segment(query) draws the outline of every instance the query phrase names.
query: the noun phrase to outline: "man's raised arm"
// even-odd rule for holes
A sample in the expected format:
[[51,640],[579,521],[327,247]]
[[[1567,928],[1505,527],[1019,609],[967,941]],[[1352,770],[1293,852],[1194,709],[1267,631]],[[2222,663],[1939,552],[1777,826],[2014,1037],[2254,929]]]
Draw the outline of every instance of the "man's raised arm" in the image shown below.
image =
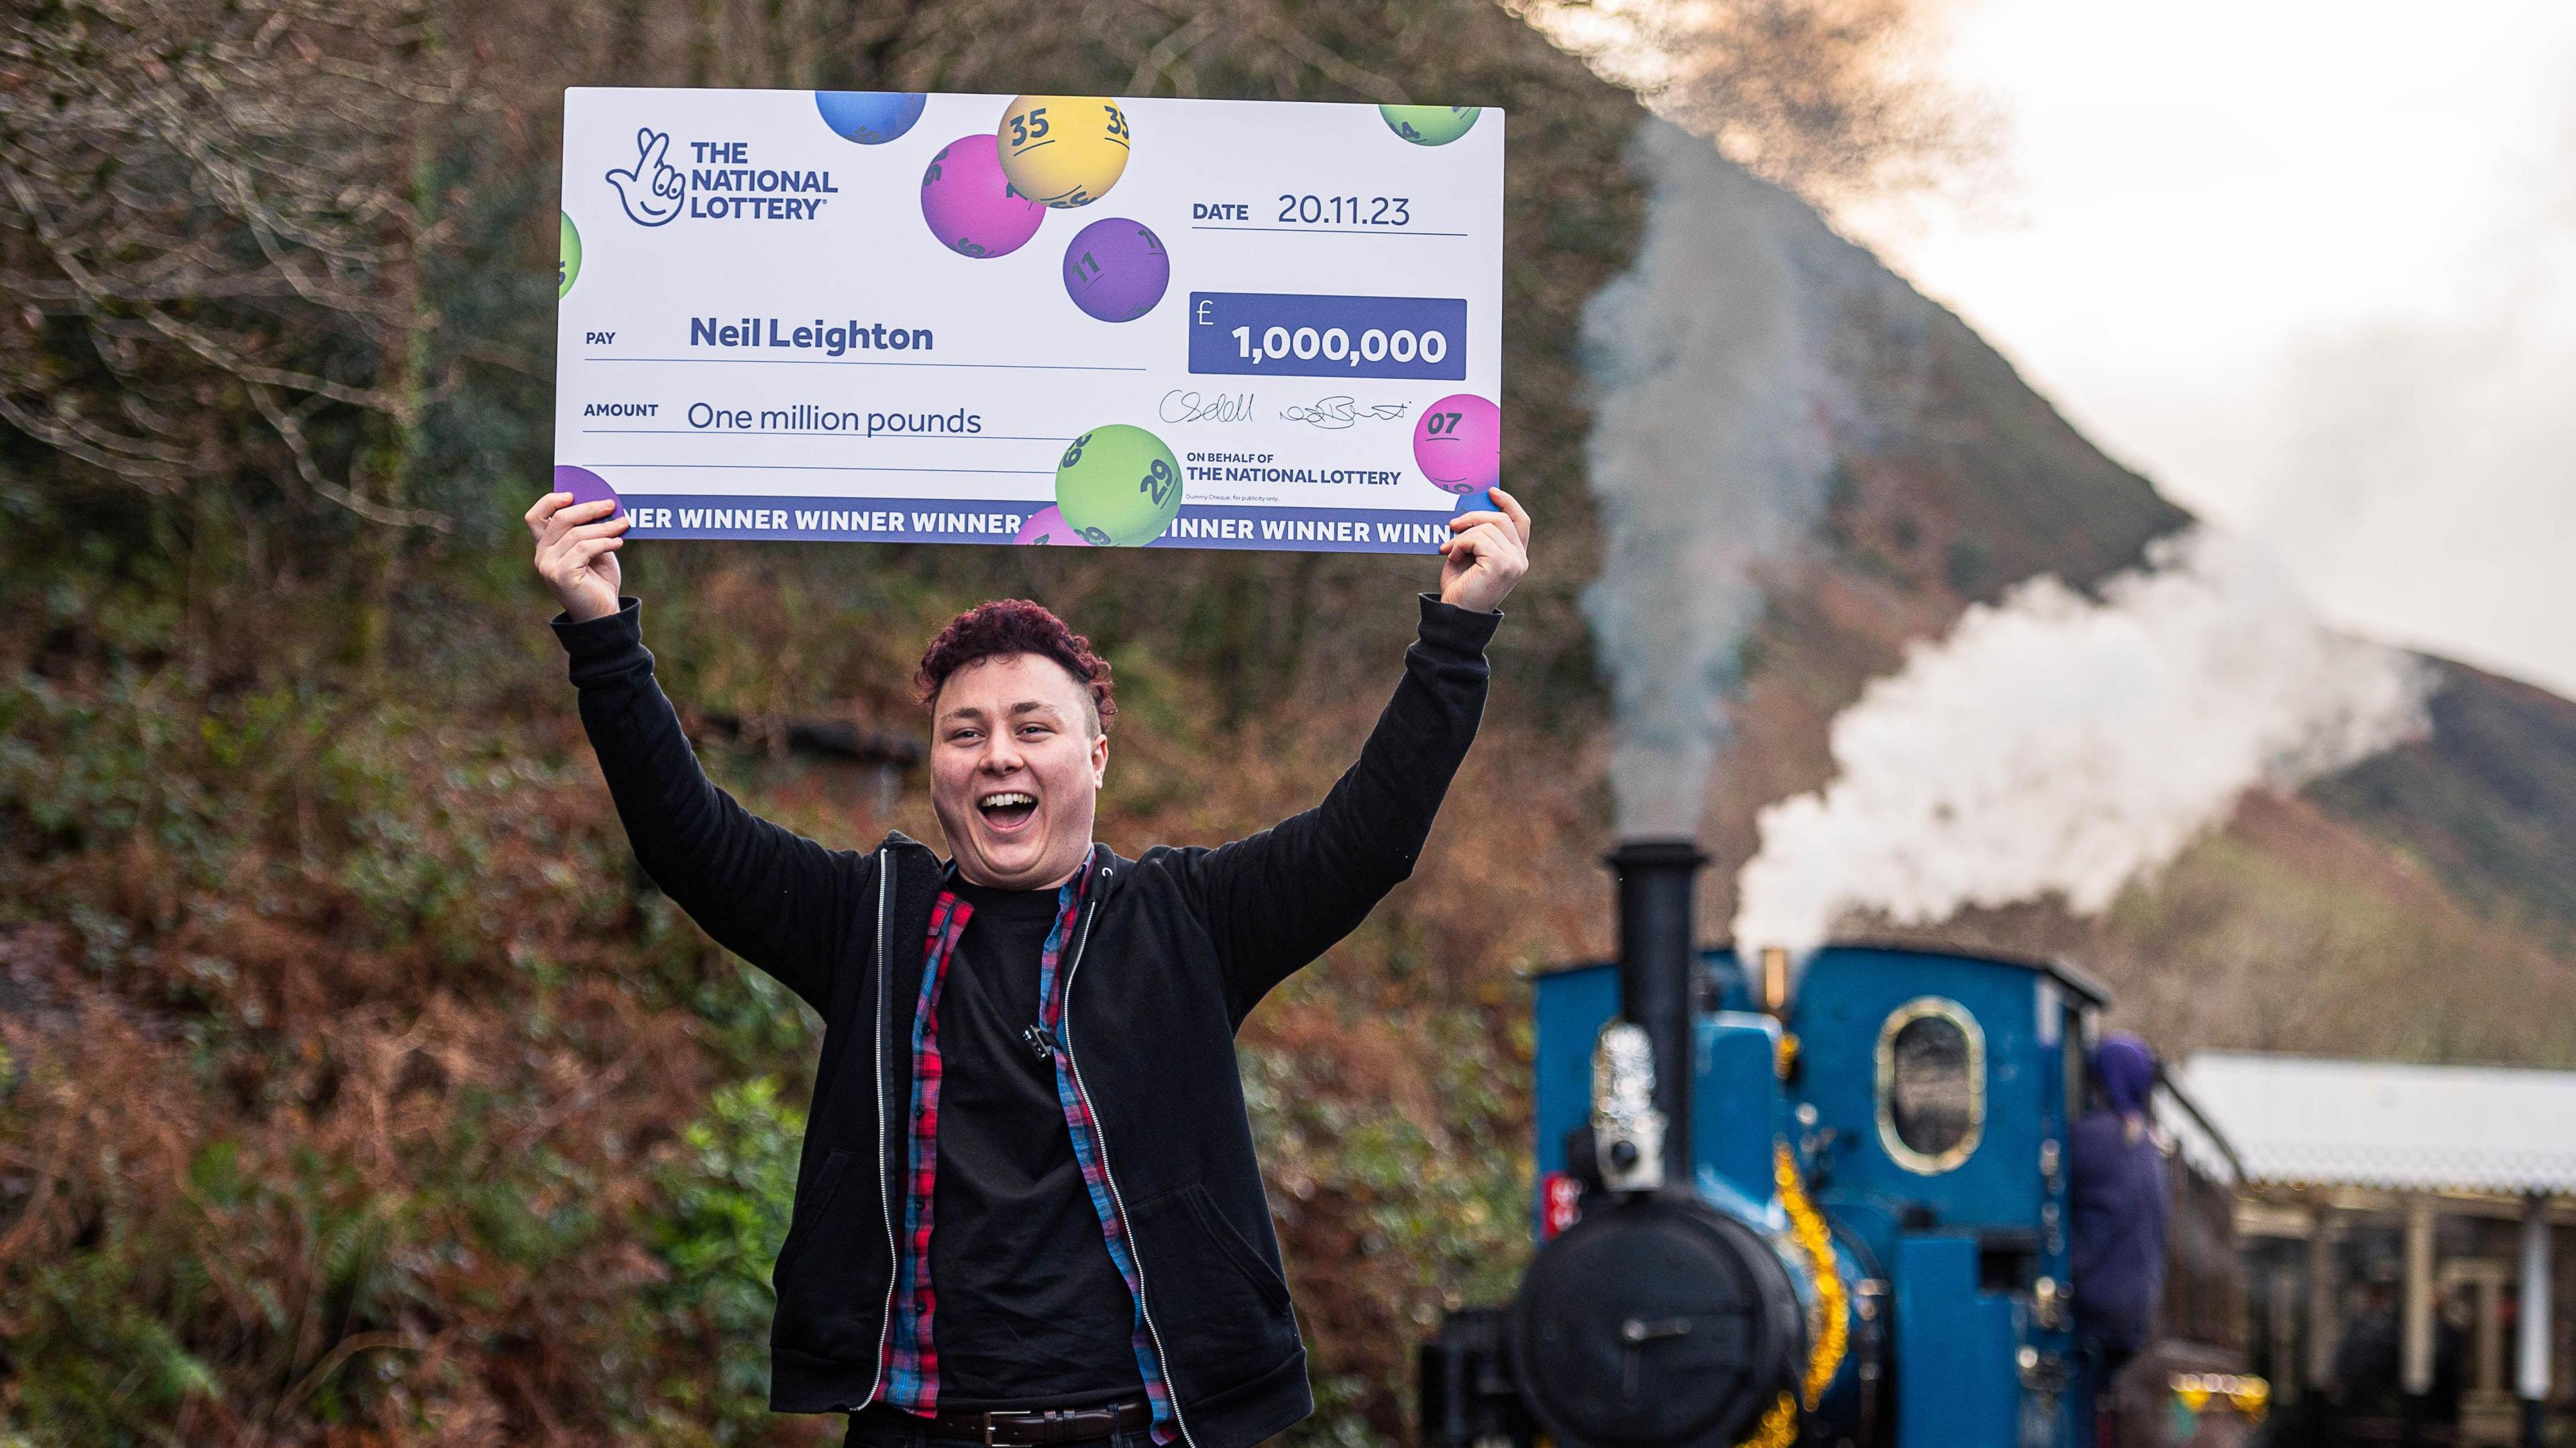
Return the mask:
[[1423,595],[1420,634],[1405,656],[1405,673],[1356,760],[1317,807],[1216,850],[1189,852],[1181,869],[1224,962],[1233,1018],[1238,1024],[1271,988],[1356,928],[1384,895],[1410,875],[1444,796],[1480,724],[1489,671],[1483,650],[1502,617],[1496,610],[1526,569],[1530,519],[1516,499],[1496,488],[1497,511],[1463,514],[1450,522],[1439,598]]
[[564,608],[553,627],[568,654],[582,719],[632,846],[647,874],[715,940],[786,984],[819,1010],[825,1010],[833,965],[841,959],[858,894],[872,887],[874,858],[833,851],[755,816],[707,780],[668,700],[653,679],[653,658],[640,639],[640,603],[620,597],[617,558],[628,519],[607,517],[613,502],[573,503],[568,493],[540,498],[525,517],[536,543],[535,564]]

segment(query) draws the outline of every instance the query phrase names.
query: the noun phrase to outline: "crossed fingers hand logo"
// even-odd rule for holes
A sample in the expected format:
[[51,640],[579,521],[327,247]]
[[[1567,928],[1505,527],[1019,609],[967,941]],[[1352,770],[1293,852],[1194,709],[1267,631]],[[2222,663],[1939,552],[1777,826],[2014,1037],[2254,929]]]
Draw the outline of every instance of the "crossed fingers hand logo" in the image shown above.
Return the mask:
[[637,132],[638,157],[632,168],[605,172],[605,179],[617,189],[623,206],[630,218],[643,226],[659,226],[679,215],[687,186],[685,174],[668,162],[669,135],[644,128]]

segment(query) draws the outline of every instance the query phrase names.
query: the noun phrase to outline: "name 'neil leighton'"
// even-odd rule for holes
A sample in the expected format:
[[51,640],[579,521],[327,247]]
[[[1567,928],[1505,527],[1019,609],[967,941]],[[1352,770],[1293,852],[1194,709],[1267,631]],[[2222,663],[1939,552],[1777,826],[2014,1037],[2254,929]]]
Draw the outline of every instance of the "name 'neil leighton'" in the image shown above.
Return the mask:
[[852,320],[830,325],[823,318],[790,327],[778,318],[745,318],[691,317],[689,345],[728,348],[769,348],[819,351],[830,357],[840,357],[853,350],[890,351],[931,351],[935,345],[932,331],[927,328],[903,328]]

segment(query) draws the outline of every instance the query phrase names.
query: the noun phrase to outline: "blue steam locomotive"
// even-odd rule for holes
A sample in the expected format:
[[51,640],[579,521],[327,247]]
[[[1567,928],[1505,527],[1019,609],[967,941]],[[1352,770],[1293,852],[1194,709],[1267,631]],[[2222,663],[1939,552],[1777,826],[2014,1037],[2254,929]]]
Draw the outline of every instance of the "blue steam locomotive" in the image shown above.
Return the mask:
[[[1792,971],[1779,951],[1752,962],[1695,948],[1691,888],[1702,858],[1687,841],[1627,843],[1610,858],[1619,882],[1619,960],[1546,974],[1536,985],[1536,1255],[1513,1305],[1453,1313],[1419,1359],[1424,1439],[1435,1448],[1547,1437],[1561,1448],[1783,1448],[1793,1443],[1910,1448],[2073,1448],[2096,1443],[2096,1406],[2109,1400],[2072,1332],[2066,1130],[2087,1099],[2087,1052],[2109,993],[2070,966],[1891,948],[1826,947]],[[2187,1337],[2196,1310],[2213,1341],[2233,1334],[2225,1192],[2204,1182],[2200,1211],[2185,1201],[2175,1237],[2202,1252],[2169,1271],[2167,1334]],[[2187,1380],[2160,1364],[2144,1410],[2154,1442],[2225,1441],[2174,1419],[2163,1382],[2227,1384],[2240,1408],[2259,1408],[2260,1384],[2229,1374],[2223,1351]]]

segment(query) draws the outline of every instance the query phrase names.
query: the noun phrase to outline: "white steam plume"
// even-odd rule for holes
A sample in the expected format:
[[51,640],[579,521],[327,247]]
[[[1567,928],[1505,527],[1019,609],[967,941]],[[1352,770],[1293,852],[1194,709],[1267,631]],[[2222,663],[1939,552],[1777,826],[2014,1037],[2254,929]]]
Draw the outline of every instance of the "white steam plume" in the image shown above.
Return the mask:
[[1824,503],[1827,448],[1814,399],[1824,391],[1790,249],[1817,227],[1793,199],[1722,160],[1712,145],[1660,120],[1642,125],[1635,151],[1652,184],[1642,242],[1633,270],[1604,288],[1587,307],[1584,330],[1596,414],[1586,454],[1607,531],[1603,571],[1584,599],[1613,693],[1618,732],[1610,771],[1622,833],[1695,834],[1722,720],[1721,694],[1736,678],[1739,645],[1763,606],[1753,567],[1807,537]]
[[1874,683],[1833,722],[1829,743],[1840,776],[1824,789],[1771,805],[1759,816],[1760,851],[1740,875],[1734,937],[1741,944],[1815,948],[1845,910],[1872,909],[1903,925],[1935,924],[1967,906],[1995,907],[2057,894],[2078,914],[2103,910],[2127,881],[2165,865],[2202,832],[2222,823],[2248,787],[2292,788],[2424,731],[2430,672],[2409,654],[2327,631],[2272,566],[2245,546],[2201,528],[2151,546],[2148,567],[2110,579],[2098,604],[2047,576],[2020,585],[1997,606],[1971,606],[1945,641],[1912,646],[1901,671]]

